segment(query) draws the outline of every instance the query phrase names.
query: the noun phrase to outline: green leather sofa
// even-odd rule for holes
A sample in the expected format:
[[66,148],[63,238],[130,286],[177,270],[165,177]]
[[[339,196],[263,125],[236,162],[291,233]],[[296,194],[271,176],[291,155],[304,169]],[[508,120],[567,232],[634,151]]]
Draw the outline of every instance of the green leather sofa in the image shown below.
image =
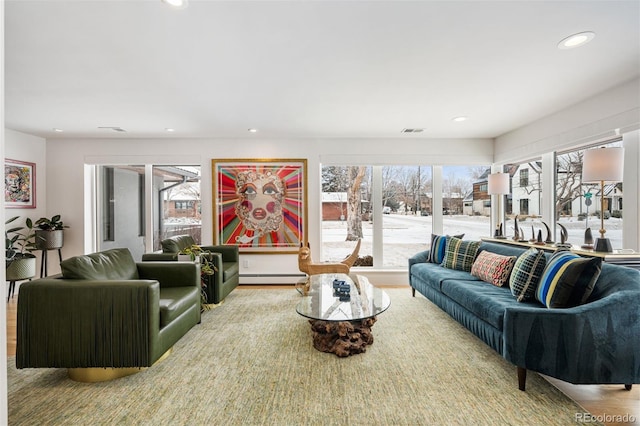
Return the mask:
[[[212,275],[204,277],[206,286],[205,291],[208,303],[219,303],[234,289],[239,285],[239,251],[237,246],[229,245],[212,245],[200,247],[209,253],[210,259],[217,271]],[[177,254],[182,250],[195,244],[195,242],[190,235],[179,235],[162,240],[162,252],[151,253],[143,254],[142,261],[173,261],[177,260]]]
[[195,325],[200,322],[200,278],[199,265],[186,262],[135,262],[129,250],[122,248],[66,259],[61,264],[62,274],[21,284],[18,302],[16,364],[18,369],[51,367],[71,369],[105,367],[149,367],[155,362]]

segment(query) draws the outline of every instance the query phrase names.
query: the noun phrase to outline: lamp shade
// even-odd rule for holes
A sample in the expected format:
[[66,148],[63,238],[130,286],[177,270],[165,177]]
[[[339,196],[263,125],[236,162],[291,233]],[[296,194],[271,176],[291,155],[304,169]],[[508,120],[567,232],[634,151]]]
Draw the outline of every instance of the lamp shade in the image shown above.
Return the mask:
[[509,182],[509,174],[505,173],[493,173],[488,176],[488,193],[491,195],[501,195],[510,193]]
[[610,148],[602,148],[586,150],[583,157],[582,178],[582,183],[599,182],[603,181],[610,182],[619,182],[623,180],[624,148],[620,147],[612,147]]

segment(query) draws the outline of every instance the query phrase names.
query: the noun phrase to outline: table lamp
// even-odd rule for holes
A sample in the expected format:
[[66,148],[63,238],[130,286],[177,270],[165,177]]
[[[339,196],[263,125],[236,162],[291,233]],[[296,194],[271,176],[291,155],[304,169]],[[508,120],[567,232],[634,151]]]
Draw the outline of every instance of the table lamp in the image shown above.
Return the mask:
[[494,237],[497,238],[505,238],[505,237],[502,231],[502,226],[504,219],[503,197],[510,192],[509,175],[508,173],[493,173],[488,176],[488,195],[497,195],[497,201],[498,199],[497,208],[498,213],[497,222],[497,228]]
[[583,157],[582,179],[582,183],[600,183],[601,190],[600,192],[601,206],[600,215],[601,219],[600,238],[596,239],[594,251],[601,252],[613,252],[610,240],[605,237],[606,230],[604,228],[604,210],[605,206],[604,199],[604,182],[615,183],[622,181],[623,177],[624,153],[624,148],[620,147],[611,147],[586,150]]

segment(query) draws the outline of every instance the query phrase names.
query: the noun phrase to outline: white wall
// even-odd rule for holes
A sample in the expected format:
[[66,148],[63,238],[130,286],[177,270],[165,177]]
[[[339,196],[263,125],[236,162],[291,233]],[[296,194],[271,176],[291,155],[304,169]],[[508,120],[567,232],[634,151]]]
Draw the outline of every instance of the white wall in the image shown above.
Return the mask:
[[494,140],[495,163],[505,163],[521,161],[537,157],[547,152],[566,149],[595,142],[640,129],[640,77],[563,110],[542,118],[535,122],[500,136]]
[[[321,220],[320,197],[320,163],[347,164],[490,164],[492,157],[492,139],[451,140],[428,140],[411,138],[390,140],[374,139],[304,139],[276,140],[248,138],[235,140],[221,139],[105,139],[93,140],[53,139],[47,140],[48,211],[62,214],[64,221],[72,226],[65,233],[64,257],[84,253],[88,250],[85,244],[85,233],[90,231],[82,226],[85,203],[83,188],[84,164],[140,164],[144,163],[167,164],[200,164],[202,168],[202,244],[212,243],[212,186],[206,182],[211,182],[211,160],[235,158],[306,158],[308,167],[308,226],[309,240],[315,253],[320,253]],[[243,255],[249,262],[249,268],[241,268],[241,274],[299,274],[296,255],[287,255]],[[385,282],[392,280],[408,283],[406,271],[395,272],[396,278],[385,275]],[[48,270],[55,271],[51,264]],[[430,237],[425,234],[425,242]]]
[[[5,129],[5,147],[4,158],[15,160],[30,162],[35,164],[35,186],[36,208],[18,208],[4,209],[5,220],[15,216],[20,216],[19,220],[13,223],[17,226],[24,225],[24,222],[27,217],[31,218],[34,222],[38,219],[47,215],[47,172],[46,149],[46,143],[45,139]],[[58,263],[51,259],[57,259],[57,254],[49,257],[51,265]],[[40,252],[35,252],[38,258],[38,272],[40,267]]]

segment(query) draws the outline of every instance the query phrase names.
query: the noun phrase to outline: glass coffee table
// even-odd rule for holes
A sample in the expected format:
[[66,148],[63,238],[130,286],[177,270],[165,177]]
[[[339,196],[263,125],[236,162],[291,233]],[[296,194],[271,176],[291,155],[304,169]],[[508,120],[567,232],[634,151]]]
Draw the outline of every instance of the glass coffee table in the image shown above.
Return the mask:
[[320,351],[333,353],[340,357],[345,357],[355,354],[366,352],[366,346],[373,344],[371,328],[376,321],[376,317],[390,307],[390,299],[387,293],[371,284],[366,277],[359,275],[333,274],[310,275],[309,281],[302,298],[296,308],[297,313],[309,319],[313,334],[313,343],[315,348]]

